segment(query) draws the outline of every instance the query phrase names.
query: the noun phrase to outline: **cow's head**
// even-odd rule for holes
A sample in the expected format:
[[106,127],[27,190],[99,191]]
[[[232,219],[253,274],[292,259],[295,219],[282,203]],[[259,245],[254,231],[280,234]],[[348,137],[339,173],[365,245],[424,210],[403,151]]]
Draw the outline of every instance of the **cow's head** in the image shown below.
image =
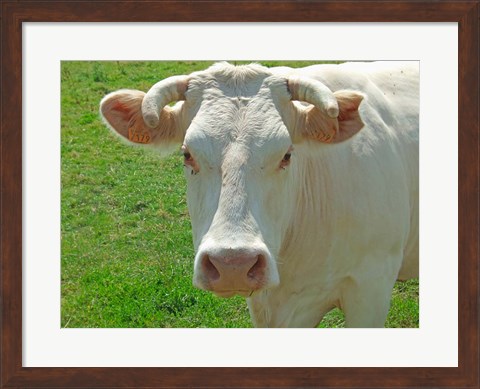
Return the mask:
[[[357,111],[363,95],[352,91],[332,91],[320,82],[310,78],[273,75],[267,68],[257,65],[235,67],[228,64],[217,64],[202,72],[168,78],[154,85],[146,94],[140,91],[122,90],[107,95],[101,102],[101,114],[111,128],[129,142],[162,148],[179,144],[184,156],[185,174],[188,185],[188,205],[192,223],[195,250],[194,285],[225,297],[237,294],[248,296],[255,291],[272,287],[280,283],[277,261],[291,219],[298,190],[295,178],[295,144],[310,140],[327,143],[341,142],[358,132],[364,126]],[[178,101],[172,108],[167,104]]]

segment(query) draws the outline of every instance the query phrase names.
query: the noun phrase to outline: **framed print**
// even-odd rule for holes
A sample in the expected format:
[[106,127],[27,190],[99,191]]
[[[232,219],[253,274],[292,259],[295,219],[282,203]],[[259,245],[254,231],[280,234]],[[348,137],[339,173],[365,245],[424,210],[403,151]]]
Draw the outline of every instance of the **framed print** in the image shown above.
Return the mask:
[[[2,5],[1,143],[2,387],[396,387],[479,387],[478,279],[478,183],[479,84],[478,1],[417,2],[413,1],[356,2],[258,1],[227,2],[195,1],[129,1],[113,2],[55,1],[48,2],[4,1]],[[88,87],[98,92],[90,103],[98,107],[98,96],[114,91],[107,65],[113,63],[119,79],[130,80],[130,88],[144,88],[144,64],[159,63],[172,68],[168,76],[179,75],[180,64],[219,60],[280,63],[287,61],[417,61],[420,68],[420,321],[418,328],[348,329],[155,328],[157,323],[130,325],[140,313],[138,306],[126,307],[128,320],[89,325],[89,319],[108,314],[106,305],[95,311],[89,308],[102,301],[95,289],[99,282],[93,274],[88,285],[92,292],[74,308],[87,320],[80,322],[59,309],[67,303],[60,285],[72,286],[59,264],[66,251],[60,227],[62,195],[68,192],[61,157],[69,142],[60,144],[60,128],[71,131],[75,143],[93,122],[101,124],[96,113],[82,112],[82,101],[90,99],[81,81],[83,65],[94,82]],[[71,149],[73,179],[75,184],[87,180],[81,158],[101,151],[89,143],[89,150]],[[134,252],[142,248],[130,245],[135,236],[122,232],[121,224],[109,236],[122,237],[124,251]],[[138,170],[131,180],[133,188],[153,200],[142,181],[144,171]],[[149,201],[134,200],[131,211],[137,213],[149,207]],[[150,306],[176,313],[176,307],[156,300]],[[102,182],[111,187],[116,186],[106,170],[101,171]],[[93,247],[105,243],[96,239],[93,246],[84,246],[84,252],[103,255]],[[125,62],[138,64],[139,74],[134,74]],[[197,169],[184,149],[185,165]],[[113,277],[102,286],[115,288],[117,278]],[[145,240],[152,239],[144,230],[139,232]],[[142,144],[146,138],[143,133],[135,138]],[[98,210],[93,202],[89,209],[93,215]],[[144,294],[137,297],[141,302],[151,298]],[[131,187],[119,195],[131,196]],[[67,94],[66,84],[77,93]],[[130,166],[128,156],[122,160],[126,167]],[[76,198],[68,206],[76,210]]]

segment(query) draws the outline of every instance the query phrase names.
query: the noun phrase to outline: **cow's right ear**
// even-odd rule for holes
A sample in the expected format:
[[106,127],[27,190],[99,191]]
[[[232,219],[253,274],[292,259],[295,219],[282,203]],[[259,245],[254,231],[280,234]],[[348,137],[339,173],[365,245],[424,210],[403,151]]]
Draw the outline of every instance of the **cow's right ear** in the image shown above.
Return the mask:
[[168,106],[161,109],[159,120],[157,125],[152,128],[146,125],[142,113],[142,103],[146,94],[144,92],[136,90],[120,90],[109,94],[103,98],[100,104],[100,113],[107,125],[118,135],[130,143],[147,145],[148,144],[156,145],[162,144],[181,143],[183,134],[178,133],[176,123],[174,109]]

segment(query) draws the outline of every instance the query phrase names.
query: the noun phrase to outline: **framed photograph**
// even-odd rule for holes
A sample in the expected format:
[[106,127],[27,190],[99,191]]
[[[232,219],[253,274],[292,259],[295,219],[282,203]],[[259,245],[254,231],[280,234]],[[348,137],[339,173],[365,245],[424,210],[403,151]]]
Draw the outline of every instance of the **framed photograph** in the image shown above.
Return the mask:
[[[1,142],[1,278],[2,316],[1,387],[459,387],[479,387],[478,271],[479,105],[479,2],[360,1],[356,2],[279,1],[275,2],[146,1],[100,2],[67,1],[35,2],[6,0],[2,4]],[[328,328],[344,319],[332,316],[322,328],[300,328],[319,324],[317,319],[290,324],[291,328],[253,328],[243,297],[231,306],[214,297],[201,301],[191,285],[193,249],[182,175],[189,171],[193,180],[202,167],[185,141],[181,152],[162,162],[137,147],[125,147],[116,134],[142,147],[155,135],[148,127],[123,129],[122,118],[137,93],[125,89],[147,90],[158,81],[168,79],[156,89],[171,88],[171,102],[187,94],[183,76],[223,61],[236,65],[256,62],[256,72],[278,72],[271,80],[284,79],[291,97],[321,107],[303,88],[321,88],[297,77],[285,78],[282,66],[303,67],[311,64],[374,61],[414,63],[419,70],[420,110],[420,282],[405,286],[399,293],[416,294],[416,306],[398,310],[398,318],[387,320],[386,328]],[[217,263],[210,247],[207,264],[194,283],[221,296],[223,284],[211,287],[224,263]],[[257,279],[273,280],[268,247],[255,257]],[[282,153],[277,171],[288,173],[291,156],[295,165],[295,151],[288,147]],[[356,128],[351,106],[358,96],[347,90],[349,109],[338,116]],[[249,309],[256,327],[282,327],[272,321],[261,322]],[[157,230],[172,232],[180,224],[178,235],[159,240]],[[168,171],[172,178],[155,186],[156,175]],[[378,323],[354,323],[349,327],[379,327]],[[155,258],[158,253],[169,253],[169,258]],[[177,112],[172,104],[165,112]]]

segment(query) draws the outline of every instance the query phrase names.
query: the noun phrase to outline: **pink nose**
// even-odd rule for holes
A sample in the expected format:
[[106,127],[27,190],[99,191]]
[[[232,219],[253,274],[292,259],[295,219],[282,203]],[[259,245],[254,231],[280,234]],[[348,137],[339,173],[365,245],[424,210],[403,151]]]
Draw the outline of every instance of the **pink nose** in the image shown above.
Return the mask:
[[223,297],[229,297],[238,294],[245,296],[249,296],[253,291],[262,288],[265,283],[265,276],[266,260],[264,255],[258,254],[222,256],[215,256],[204,254],[201,260],[201,271],[203,275],[205,289],[210,290]]

